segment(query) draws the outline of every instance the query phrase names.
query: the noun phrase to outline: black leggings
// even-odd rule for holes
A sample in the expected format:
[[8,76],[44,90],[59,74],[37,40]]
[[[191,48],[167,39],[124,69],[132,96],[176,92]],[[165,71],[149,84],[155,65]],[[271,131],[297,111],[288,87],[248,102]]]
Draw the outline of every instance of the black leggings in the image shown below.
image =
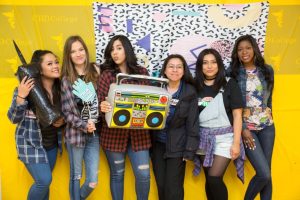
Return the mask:
[[[205,186],[206,194],[208,200],[226,200],[228,199],[228,195],[227,188],[224,182],[223,181],[223,176],[231,160],[231,159],[224,157],[216,155],[214,155],[214,158],[213,163],[211,167],[204,167],[204,169],[206,180]],[[204,160],[204,156],[199,156],[202,164]]]

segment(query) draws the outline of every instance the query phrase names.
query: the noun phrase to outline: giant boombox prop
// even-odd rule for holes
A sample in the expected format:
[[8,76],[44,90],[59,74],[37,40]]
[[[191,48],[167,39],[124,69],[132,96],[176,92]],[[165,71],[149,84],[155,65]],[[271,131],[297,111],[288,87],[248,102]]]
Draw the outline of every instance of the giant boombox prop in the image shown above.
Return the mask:
[[[168,83],[168,79],[162,78],[157,78],[148,76],[140,75],[129,75],[121,73],[117,75],[117,79],[116,83],[111,84],[109,89],[107,101],[112,105],[112,111],[105,114],[105,117],[108,127],[113,128],[143,129],[163,129],[165,126],[166,119],[169,109],[169,104],[171,99],[171,95],[163,87]],[[142,81],[148,85],[142,85],[130,84],[122,83],[126,80],[133,80]],[[153,84],[158,85],[160,86],[153,86]]]
[[50,102],[44,89],[43,88],[40,76],[40,72],[39,67],[37,63],[33,63],[27,64],[23,56],[16,43],[13,41],[15,48],[22,63],[22,65],[18,67],[18,69],[16,75],[17,75],[20,82],[21,82],[24,77],[27,76],[27,78],[33,78],[34,80],[34,86],[31,90],[27,98],[29,103],[31,107],[35,112],[35,114],[40,124],[44,127],[46,127],[50,125],[57,120],[62,117],[62,113],[53,106]]

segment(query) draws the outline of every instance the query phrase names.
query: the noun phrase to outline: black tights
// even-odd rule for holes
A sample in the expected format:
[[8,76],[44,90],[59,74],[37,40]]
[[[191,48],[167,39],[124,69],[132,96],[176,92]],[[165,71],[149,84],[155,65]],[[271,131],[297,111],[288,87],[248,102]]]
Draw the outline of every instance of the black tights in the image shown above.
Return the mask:
[[[206,194],[208,200],[226,200],[228,199],[228,195],[227,188],[224,182],[223,181],[223,176],[229,164],[231,159],[216,155],[214,155],[214,158],[212,166],[204,169],[206,180],[205,186]],[[204,158],[204,156],[200,156],[200,159],[203,164]]]

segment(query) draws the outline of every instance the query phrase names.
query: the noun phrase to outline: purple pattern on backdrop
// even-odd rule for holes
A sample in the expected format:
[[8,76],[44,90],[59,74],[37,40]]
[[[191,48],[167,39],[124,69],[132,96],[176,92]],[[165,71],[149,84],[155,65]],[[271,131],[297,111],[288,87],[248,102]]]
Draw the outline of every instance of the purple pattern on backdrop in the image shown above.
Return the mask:
[[149,52],[151,48],[150,43],[150,34],[147,35],[141,39],[137,41],[137,42],[136,44],[144,49],[148,52]]
[[[197,53],[198,54],[194,53],[197,52],[195,51],[201,49],[207,46],[206,44],[199,46],[190,50],[191,54],[195,57],[196,61],[199,54],[202,50]],[[197,62],[193,63],[187,66],[191,69],[195,69],[196,67],[196,63]]]
[[132,33],[133,31],[133,26],[132,19],[127,19],[127,33]]

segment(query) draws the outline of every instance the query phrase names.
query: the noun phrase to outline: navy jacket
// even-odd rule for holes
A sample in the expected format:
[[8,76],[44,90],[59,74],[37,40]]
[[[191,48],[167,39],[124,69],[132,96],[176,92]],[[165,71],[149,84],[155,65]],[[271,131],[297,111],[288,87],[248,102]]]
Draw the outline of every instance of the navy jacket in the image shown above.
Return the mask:
[[[192,85],[185,83],[183,83],[181,92],[179,98],[179,100],[176,106],[174,115],[170,122],[168,126],[167,131],[166,151],[164,157],[171,158],[182,157],[189,160],[193,160],[196,151],[197,151],[199,144],[199,120],[198,101],[196,89]],[[152,144],[155,149],[155,143],[156,131],[152,131],[151,133],[153,144]]]

